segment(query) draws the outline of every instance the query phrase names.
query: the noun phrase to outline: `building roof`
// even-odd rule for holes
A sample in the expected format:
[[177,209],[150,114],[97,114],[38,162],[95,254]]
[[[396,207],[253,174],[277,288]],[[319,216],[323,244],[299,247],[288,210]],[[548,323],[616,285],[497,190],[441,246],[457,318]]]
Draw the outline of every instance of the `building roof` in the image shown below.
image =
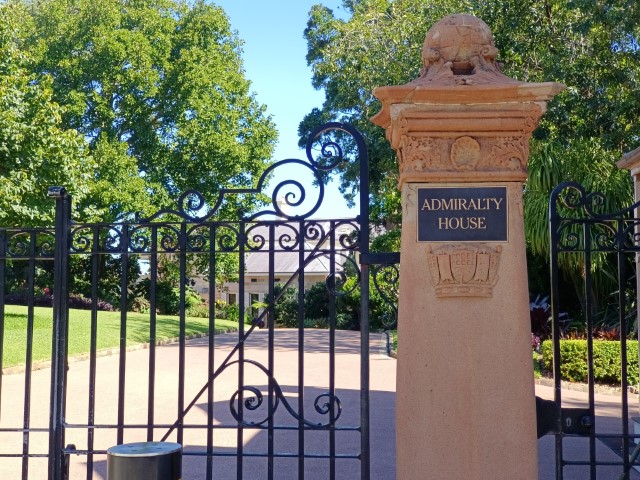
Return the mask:
[[[291,274],[297,271],[300,265],[300,248],[297,244],[297,240],[300,224],[294,222],[276,223],[273,239],[269,238],[269,225],[260,225],[247,230],[250,240],[262,247],[258,250],[247,253],[245,261],[245,275],[265,275],[269,273],[269,259],[270,241],[273,240],[274,274],[287,273]],[[304,245],[304,262],[309,262],[304,265],[304,273],[321,274],[328,275],[331,270],[331,260],[329,251],[330,233],[330,222],[304,222],[307,233]],[[350,234],[356,230],[356,226],[350,223],[345,223],[337,226],[334,234],[335,238],[335,252],[334,259],[336,272],[340,272],[345,261],[350,252],[340,241],[341,237]],[[293,248],[289,252],[288,248]]]

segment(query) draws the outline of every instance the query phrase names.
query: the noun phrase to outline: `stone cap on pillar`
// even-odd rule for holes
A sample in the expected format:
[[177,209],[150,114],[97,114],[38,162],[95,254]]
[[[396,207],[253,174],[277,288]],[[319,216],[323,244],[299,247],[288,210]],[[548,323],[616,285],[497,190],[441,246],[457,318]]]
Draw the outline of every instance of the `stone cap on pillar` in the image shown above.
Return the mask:
[[457,14],[442,18],[427,33],[422,52],[424,67],[419,78],[405,85],[377,87],[373,93],[382,103],[382,110],[372,118],[372,122],[384,128],[388,139],[398,155],[400,171],[399,182],[401,187],[404,182],[479,181],[524,181],[527,176],[528,144],[531,132],[535,129],[548,101],[565,88],[562,84],[553,82],[541,83],[527,83],[512,79],[503,74],[495,60],[498,53],[490,29],[482,20],[468,14]]
[[640,146],[634,150],[626,153],[622,157],[616,164],[618,168],[622,169],[626,169],[630,170],[631,175],[635,178],[640,172]]

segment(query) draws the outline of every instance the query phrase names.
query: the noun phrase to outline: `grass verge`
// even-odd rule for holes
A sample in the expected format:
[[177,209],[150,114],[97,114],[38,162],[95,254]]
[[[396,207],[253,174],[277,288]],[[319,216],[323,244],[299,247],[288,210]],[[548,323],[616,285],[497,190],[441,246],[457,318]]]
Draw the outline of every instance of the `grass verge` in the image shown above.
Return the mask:
[[[26,364],[27,337],[28,318],[26,306],[5,305],[5,314],[2,368]],[[33,318],[32,357],[34,362],[50,360],[52,340],[52,308],[35,307]],[[90,351],[91,327],[91,311],[70,309],[69,314],[69,328],[68,351],[70,356],[86,353]],[[97,350],[117,347],[120,343],[121,312],[107,312],[99,311],[98,315],[97,328]],[[127,346],[149,343],[150,315],[127,312],[126,322],[127,332]],[[179,320],[178,316],[156,315],[156,337],[158,341],[179,337]],[[209,329],[209,320],[205,318],[186,317],[186,335],[207,334]],[[223,333],[237,330],[237,322],[215,319],[215,333]]]

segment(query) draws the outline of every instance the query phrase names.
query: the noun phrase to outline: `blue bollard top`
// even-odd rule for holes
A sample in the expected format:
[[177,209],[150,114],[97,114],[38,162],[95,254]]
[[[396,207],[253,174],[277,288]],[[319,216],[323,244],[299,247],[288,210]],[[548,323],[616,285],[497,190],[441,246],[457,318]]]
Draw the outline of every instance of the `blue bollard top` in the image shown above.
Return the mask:
[[111,447],[107,451],[108,455],[120,457],[151,457],[168,455],[182,450],[182,445],[177,443],[165,442],[137,442],[133,443],[123,444]]

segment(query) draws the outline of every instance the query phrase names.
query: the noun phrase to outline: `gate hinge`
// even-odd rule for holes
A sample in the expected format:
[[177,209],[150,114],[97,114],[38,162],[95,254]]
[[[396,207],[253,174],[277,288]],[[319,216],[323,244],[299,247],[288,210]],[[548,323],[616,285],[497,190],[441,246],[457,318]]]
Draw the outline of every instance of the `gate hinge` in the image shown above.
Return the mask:
[[390,265],[400,263],[400,252],[384,252],[380,253],[369,253],[360,255],[360,264],[367,265]]
[[537,430],[537,437],[540,438],[547,434],[556,434],[561,433],[586,436],[590,434],[594,424],[590,409],[586,408],[560,408],[556,402],[551,400],[544,400],[536,396]]

